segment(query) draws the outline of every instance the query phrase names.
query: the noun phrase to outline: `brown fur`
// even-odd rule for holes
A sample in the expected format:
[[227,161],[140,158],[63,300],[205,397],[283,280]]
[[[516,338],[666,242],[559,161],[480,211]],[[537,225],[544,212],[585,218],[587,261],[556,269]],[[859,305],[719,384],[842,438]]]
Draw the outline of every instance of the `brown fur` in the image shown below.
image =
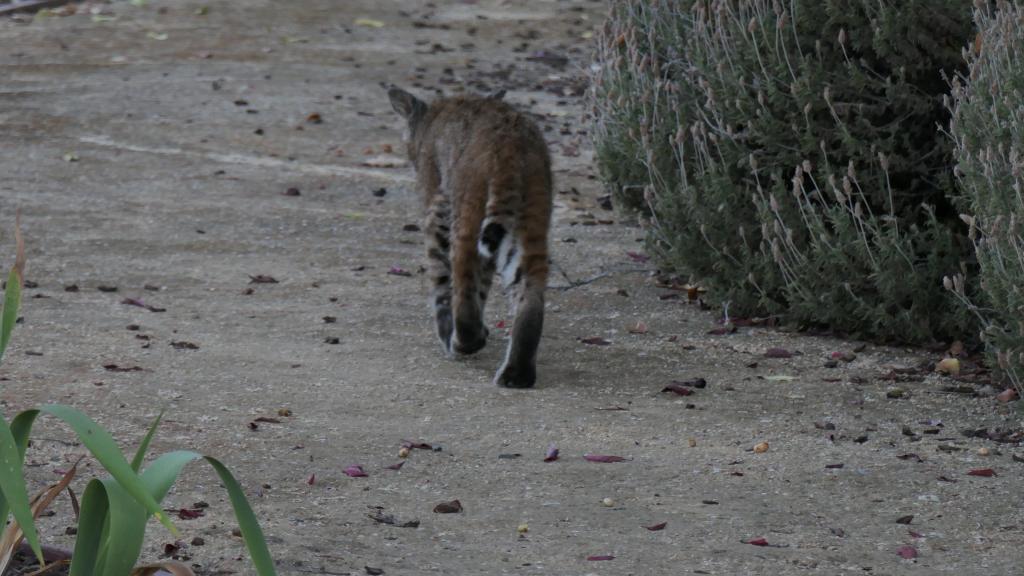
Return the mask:
[[541,132],[531,120],[501,100],[503,91],[487,97],[459,97],[439,99],[428,105],[396,87],[388,91],[393,105],[409,122],[409,151],[427,212],[427,251],[434,288],[432,296],[438,335],[446,352],[474,353],[485,345],[487,334],[482,315],[494,272],[500,273],[515,316],[505,361],[495,378],[497,384],[514,387],[531,387],[536,379],[535,361],[543,324],[544,293],[548,272],[548,240],[552,203],[552,180],[549,153]]

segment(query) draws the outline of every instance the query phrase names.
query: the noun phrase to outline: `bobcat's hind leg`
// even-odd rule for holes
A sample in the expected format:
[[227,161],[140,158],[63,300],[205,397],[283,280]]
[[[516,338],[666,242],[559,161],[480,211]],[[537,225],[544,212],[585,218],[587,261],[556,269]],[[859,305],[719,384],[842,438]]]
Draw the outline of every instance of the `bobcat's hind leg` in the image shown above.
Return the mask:
[[449,255],[450,245],[450,207],[447,201],[438,197],[429,209],[426,229],[426,241],[429,273],[432,285],[429,301],[434,316],[437,336],[446,355],[451,355],[454,325],[452,310],[452,296],[451,263]]
[[489,262],[478,254],[477,247],[478,228],[468,225],[464,225],[454,230],[452,252],[452,307],[454,315],[454,332],[452,340],[452,350],[461,354],[472,354],[483,348],[486,344],[488,333],[483,321],[483,310],[489,281],[484,279],[484,274],[489,270]]
[[548,266],[546,245],[541,244],[542,250],[532,245],[533,250],[528,251],[525,246],[517,247],[513,245],[507,257],[498,259],[503,282],[510,297],[510,308],[514,315],[510,339],[505,358],[495,377],[495,383],[503,387],[522,388],[532,387],[536,380],[536,358],[543,328],[544,312],[544,294],[547,282]]

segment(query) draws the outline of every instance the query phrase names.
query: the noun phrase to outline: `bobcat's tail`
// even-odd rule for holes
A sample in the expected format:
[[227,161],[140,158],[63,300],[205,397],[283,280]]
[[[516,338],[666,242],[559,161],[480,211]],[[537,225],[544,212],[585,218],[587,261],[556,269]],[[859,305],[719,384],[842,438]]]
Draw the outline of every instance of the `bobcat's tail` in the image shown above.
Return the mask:
[[522,182],[518,171],[510,170],[511,166],[507,162],[503,168],[507,173],[491,180],[489,187],[487,205],[478,243],[478,252],[483,259],[493,261],[499,274],[503,274],[516,259],[515,233],[516,221],[522,202]]

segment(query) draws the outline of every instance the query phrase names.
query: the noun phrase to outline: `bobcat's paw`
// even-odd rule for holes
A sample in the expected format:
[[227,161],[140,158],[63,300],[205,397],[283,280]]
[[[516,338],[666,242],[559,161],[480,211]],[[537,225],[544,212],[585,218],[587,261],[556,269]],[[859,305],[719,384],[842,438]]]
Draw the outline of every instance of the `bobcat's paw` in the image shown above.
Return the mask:
[[494,383],[499,386],[509,388],[530,388],[534,386],[536,379],[536,371],[535,367],[531,365],[518,367],[511,364],[505,364],[497,373],[494,379]]
[[464,355],[470,355],[475,353],[484,348],[487,342],[486,335],[475,337],[466,342],[462,342],[457,338],[453,338],[452,348],[458,353]]

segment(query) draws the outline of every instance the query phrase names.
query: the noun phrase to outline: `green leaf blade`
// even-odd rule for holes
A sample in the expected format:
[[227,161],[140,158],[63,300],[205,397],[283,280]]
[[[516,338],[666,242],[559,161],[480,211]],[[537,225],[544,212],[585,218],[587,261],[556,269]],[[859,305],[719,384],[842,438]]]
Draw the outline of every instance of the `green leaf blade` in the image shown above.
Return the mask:
[[163,409],[161,411],[151,425],[139,446],[131,463],[131,467],[133,471],[138,472],[145,457],[146,453],[164,414]]
[[23,459],[16,440],[6,420],[0,417],[0,487],[5,499],[5,503],[9,508],[22,530],[26,540],[41,563],[43,558],[38,535],[31,510],[23,468]]
[[211,456],[204,457],[214,468],[228,492],[242,536],[251,557],[252,562],[259,576],[276,576],[276,569],[267,547],[264,535],[241,486],[227,468],[219,461]]
[[141,504],[165,526],[176,537],[178,532],[169,517],[146,489],[138,476],[127,461],[111,435],[86,415],[70,407],[61,405],[48,405],[41,408],[42,412],[58,417],[70,426],[89,450],[110,474],[124,487],[125,491]]

